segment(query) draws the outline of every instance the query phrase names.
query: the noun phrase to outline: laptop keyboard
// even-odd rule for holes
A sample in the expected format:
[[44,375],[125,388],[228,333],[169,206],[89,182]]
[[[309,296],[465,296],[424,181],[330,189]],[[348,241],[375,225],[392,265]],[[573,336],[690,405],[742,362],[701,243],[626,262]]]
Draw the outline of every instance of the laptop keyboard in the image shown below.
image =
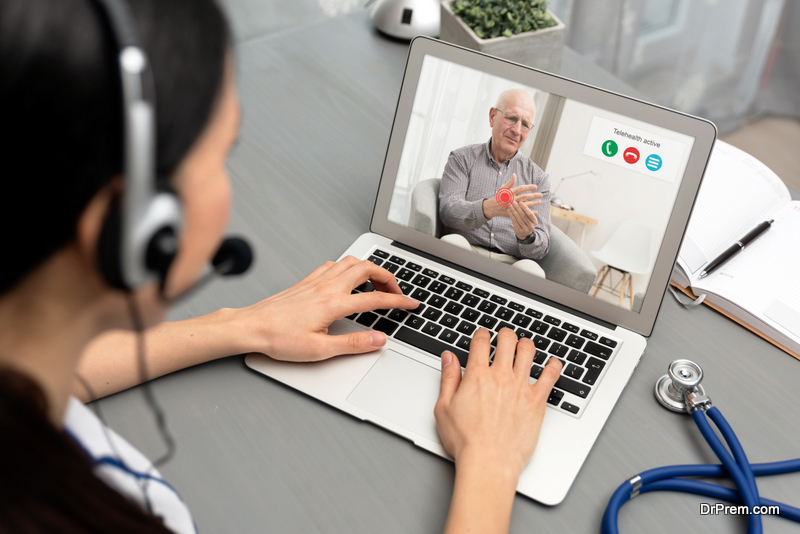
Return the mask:
[[[498,330],[507,326],[520,337],[531,338],[537,348],[530,374],[533,384],[550,358],[558,358],[563,366],[561,376],[550,393],[548,403],[573,416],[578,416],[584,411],[593,391],[620,345],[620,341],[595,333],[591,324],[583,325],[574,319],[569,320],[537,309],[536,303],[522,304],[523,298],[508,298],[493,291],[442,273],[437,270],[380,249],[374,249],[367,259],[394,274],[403,293],[421,302],[416,310],[378,310],[351,315],[347,318],[428,353],[438,358],[445,349],[457,355],[462,366],[466,366],[471,336],[481,326],[492,334],[490,359],[494,358]],[[371,283],[367,282],[355,289],[353,293],[374,291]]]

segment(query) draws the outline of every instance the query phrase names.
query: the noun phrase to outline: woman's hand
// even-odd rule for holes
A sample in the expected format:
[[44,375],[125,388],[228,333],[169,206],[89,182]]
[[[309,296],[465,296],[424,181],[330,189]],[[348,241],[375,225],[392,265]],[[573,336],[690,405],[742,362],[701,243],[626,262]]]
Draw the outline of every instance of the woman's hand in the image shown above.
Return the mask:
[[515,489],[520,473],[532,456],[537,443],[548,396],[561,371],[561,363],[552,357],[534,385],[529,384],[531,366],[536,349],[531,340],[526,338],[518,340],[511,329],[503,328],[498,334],[497,350],[493,363],[489,366],[490,336],[487,330],[478,328],[471,342],[468,361],[462,378],[459,362],[449,351],[442,354],[442,372],[440,394],[434,410],[439,434],[446,450],[454,458],[456,465],[456,482],[446,532],[462,532],[467,525],[479,532],[507,532]]
[[[348,256],[338,262],[326,262],[297,284],[284,291],[248,307],[236,311],[235,323],[237,332],[241,334],[244,352],[261,352],[277,360],[294,361],[318,361],[338,355],[369,352],[385,345],[386,335],[377,331],[361,331],[335,336],[328,335],[328,328],[331,323],[354,313],[379,309],[415,309],[420,303],[403,295],[393,274],[367,261]],[[365,293],[351,294],[352,290],[369,280],[377,291]]]

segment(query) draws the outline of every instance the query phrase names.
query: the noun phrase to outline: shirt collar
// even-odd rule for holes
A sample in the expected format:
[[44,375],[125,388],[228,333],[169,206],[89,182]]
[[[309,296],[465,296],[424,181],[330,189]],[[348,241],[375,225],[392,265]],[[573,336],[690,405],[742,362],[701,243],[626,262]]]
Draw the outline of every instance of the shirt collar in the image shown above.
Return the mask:
[[[484,146],[486,151],[486,154],[490,164],[494,163],[499,166],[503,165],[496,162],[493,157],[491,153],[491,144],[492,140],[491,137],[488,141]],[[509,163],[515,159],[520,155],[518,150],[513,156],[503,163]]]

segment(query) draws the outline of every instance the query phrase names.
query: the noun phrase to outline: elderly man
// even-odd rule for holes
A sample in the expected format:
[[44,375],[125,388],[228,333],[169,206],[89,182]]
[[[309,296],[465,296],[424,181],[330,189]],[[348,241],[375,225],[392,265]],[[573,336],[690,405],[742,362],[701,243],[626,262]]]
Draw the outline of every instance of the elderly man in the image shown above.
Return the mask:
[[[489,124],[492,130],[491,139],[486,143],[467,146],[451,152],[442,177],[439,195],[440,217],[448,233],[443,240],[543,277],[543,270],[533,261],[544,257],[550,248],[550,189],[548,177],[530,158],[518,152],[533,127],[535,108],[532,96],[522,89],[509,89],[500,94],[496,106],[489,109]],[[516,200],[509,206],[500,205],[495,197],[500,188],[510,188]],[[539,205],[538,212],[530,209]]]

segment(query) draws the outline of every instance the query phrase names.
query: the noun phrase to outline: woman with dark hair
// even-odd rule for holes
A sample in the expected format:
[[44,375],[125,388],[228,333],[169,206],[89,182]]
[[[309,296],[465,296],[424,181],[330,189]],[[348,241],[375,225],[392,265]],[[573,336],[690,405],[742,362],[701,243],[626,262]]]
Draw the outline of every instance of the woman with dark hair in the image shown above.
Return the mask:
[[[80,403],[140,384],[132,309],[140,310],[146,333],[148,379],[215,358],[247,352],[261,352],[283,360],[320,360],[341,354],[370,352],[385,344],[385,334],[367,331],[341,336],[327,336],[327,325],[354,312],[385,308],[414,309],[419,303],[402,295],[392,274],[371,263],[350,258],[322,265],[297,285],[247,308],[221,310],[197,319],[159,324],[168,310],[156,284],[148,284],[129,293],[113,289],[98,265],[104,261],[99,242],[110,213],[125,189],[119,47],[107,14],[95,0],[0,0],[0,103],[6,135],[0,149],[3,165],[0,219],[6,253],[0,266],[0,532],[194,532],[187,506],[141,454],[105,426]],[[156,172],[177,192],[184,213],[179,251],[164,280],[163,294],[178,295],[194,284],[220,244],[230,209],[230,186],[224,163],[240,123],[226,19],[212,0],[126,0],[142,47],[149,59],[156,98]],[[535,349],[529,339],[517,341],[512,331],[501,331],[494,366],[488,366],[489,336],[479,329],[470,350],[476,364],[462,376],[453,354],[442,354],[442,390],[435,411],[442,441],[457,463],[456,485],[447,530],[506,531],[518,475],[534,451],[547,396],[559,373],[550,364],[536,385],[528,386],[528,373]],[[351,290],[369,279],[379,291],[351,296]]]

